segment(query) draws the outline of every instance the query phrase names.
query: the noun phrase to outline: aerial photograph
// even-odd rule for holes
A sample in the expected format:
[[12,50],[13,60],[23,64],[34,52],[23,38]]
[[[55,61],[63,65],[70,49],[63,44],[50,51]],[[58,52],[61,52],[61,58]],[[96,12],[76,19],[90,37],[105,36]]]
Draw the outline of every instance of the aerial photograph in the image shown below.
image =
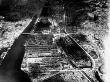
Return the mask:
[[110,82],[110,56],[110,28],[109,30],[110,24],[110,20],[109,4],[110,0],[0,0],[0,82]]

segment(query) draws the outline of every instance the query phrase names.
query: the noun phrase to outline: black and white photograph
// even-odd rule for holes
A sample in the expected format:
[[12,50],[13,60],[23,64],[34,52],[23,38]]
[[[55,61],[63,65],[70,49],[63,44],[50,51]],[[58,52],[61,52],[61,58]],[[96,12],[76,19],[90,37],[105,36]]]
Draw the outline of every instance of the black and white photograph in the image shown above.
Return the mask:
[[110,0],[0,0],[0,82],[110,82],[110,8],[109,10],[110,4]]

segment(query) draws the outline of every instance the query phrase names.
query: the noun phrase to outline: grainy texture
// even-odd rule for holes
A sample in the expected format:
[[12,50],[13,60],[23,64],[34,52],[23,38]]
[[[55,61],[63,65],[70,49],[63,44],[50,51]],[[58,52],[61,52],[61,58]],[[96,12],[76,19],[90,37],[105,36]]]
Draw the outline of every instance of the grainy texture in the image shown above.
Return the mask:
[[33,16],[36,14],[39,16],[35,23],[34,22],[32,26],[33,28],[29,33],[25,33],[21,35],[26,35],[28,38],[25,44],[24,43],[25,48],[25,52],[21,67],[22,70],[27,73],[33,82],[104,82],[102,76],[103,78],[103,72],[104,58],[104,49],[105,49],[103,41],[106,37],[108,34],[109,29],[107,25],[108,19],[107,21],[108,13],[108,4],[107,0],[17,0],[4,0],[6,1],[0,0],[0,16],[1,14],[0,21],[0,54],[1,56],[0,61],[1,63],[7,54],[16,38],[20,36],[23,31],[29,24]]

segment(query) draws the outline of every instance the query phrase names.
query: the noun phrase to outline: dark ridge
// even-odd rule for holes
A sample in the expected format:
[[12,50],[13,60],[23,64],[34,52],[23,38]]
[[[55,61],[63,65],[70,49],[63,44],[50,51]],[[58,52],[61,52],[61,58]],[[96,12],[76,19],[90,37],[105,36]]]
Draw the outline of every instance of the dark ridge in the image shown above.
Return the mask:
[[0,9],[0,15],[5,17],[7,14],[7,13],[11,12],[11,10],[15,5],[14,1],[12,0],[1,0]]
[[38,9],[43,8],[41,7],[45,4],[43,3],[42,3],[38,0],[37,1],[35,0],[30,1],[32,0],[28,0],[26,4],[22,3],[24,1],[22,0],[17,1],[19,0],[2,0],[2,4],[0,6],[0,16],[6,17],[4,19],[4,21],[15,22],[19,21],[26,18],[29,18],[34,17],[32,16],[38,12],[39,14]]
[[[28,74],[21,70],[21,66],[23,59],[25,51],[24,42],[25,44],[26,39],[29,39],[27,38],[29,37],[20,35],[14,42],[12,46],[11,47],[11,48],[6,55],[3,61],[2,60],[2,64],[0,66],[0,81],[5,82],[32,82],[28,75]],[[38,16],[37,13],[33,18],[29,25],[25,28],[27,29],[24,29],[23,33],[28,33],[32,30],[33,26],[33,25],[35,22]],[[5,78],[7,79],[4,79]]]
[[1,0],[2,2],[0,5],[0,14],[4,12],[7,12],[7,9],[9,12],[10,8],[11,4],[12,6],[12,0]]

